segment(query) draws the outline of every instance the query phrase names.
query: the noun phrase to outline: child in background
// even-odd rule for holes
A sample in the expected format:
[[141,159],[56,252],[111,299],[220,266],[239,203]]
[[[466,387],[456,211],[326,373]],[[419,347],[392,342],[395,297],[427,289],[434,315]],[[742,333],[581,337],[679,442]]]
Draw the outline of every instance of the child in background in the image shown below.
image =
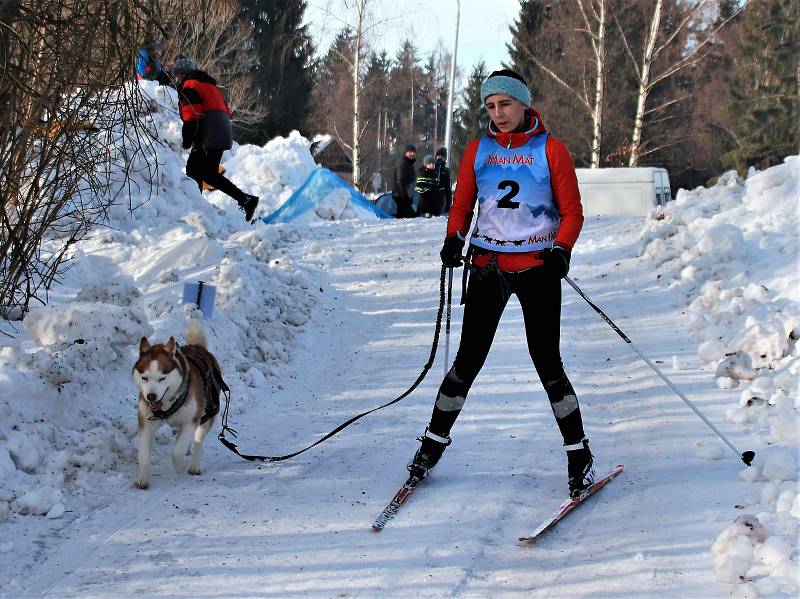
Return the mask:
[[423,160],[423,165],[420,169],[416,182],[415,191],[419,194],[420,198],[418,210],[419,215],[425,217],[440,216],[442,207],[442,192],[440,188],[436,169],[435,158],[431,155],[426,155]]

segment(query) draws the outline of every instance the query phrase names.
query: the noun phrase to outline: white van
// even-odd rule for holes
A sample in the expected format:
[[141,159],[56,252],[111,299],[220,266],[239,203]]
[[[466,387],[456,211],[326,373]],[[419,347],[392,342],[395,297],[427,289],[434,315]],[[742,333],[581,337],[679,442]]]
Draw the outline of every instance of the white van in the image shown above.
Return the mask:
[[666,204],[671,198],[669,179],[666,169],[655,167],[641,167],[637,168],[614,168],[576,169],[577,177],[585,216],[614,215],[646,215],[657,206]]

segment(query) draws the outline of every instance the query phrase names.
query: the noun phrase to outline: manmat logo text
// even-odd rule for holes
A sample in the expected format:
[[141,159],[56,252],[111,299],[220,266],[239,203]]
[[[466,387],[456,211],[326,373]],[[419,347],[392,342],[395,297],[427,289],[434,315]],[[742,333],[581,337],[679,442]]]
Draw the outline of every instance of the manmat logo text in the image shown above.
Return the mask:
[[489,165],[532,165],[534,162],[534,157],[521,154],[516,154],[512,157],[504,156],[498,156],[497,153],[489,155],[487,163]]

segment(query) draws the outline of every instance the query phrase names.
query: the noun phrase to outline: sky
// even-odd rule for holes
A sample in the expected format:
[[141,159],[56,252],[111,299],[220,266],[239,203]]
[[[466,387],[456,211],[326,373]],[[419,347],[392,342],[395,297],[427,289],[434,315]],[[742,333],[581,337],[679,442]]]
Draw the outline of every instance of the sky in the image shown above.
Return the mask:
[[[441,39],[447,48],[452,48],[455,35],[456,0],[441,0],[437,2],[422,2],[415,0],[404,2],[402,11],[397,10],[399,3],[388,0],[376,0],[374,4],[378,19],[387,21],[376,28],[373,43],[378,49],[385,49],[392,57],[405,38],[411,38],[420,50],[422,55],[427,55]],[[457,62],[465,76],[476,62],[481,59],[485,60],[489,71],[500,68],[500,63],[507,59],[506,43],[510,41],[509,25],[513,23],[519,11],[519,0],[461,0],[459,39]],[[334,36],[343,27],[343,0],[309,0],[305,17],[320,54],[324,53]]]

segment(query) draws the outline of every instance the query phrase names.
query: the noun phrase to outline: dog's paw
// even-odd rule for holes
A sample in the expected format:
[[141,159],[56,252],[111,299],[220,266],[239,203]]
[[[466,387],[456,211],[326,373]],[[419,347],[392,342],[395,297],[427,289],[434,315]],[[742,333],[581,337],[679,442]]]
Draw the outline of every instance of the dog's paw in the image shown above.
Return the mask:
[[193,466],[188,469],[188,473],[191,475],[201,475],[203,470],[199,467],[195,467]]
[[145,479],[137,479],[135,482],[135,487],[142,490],[145,490],[149,488],[150,484],[149,480]]

